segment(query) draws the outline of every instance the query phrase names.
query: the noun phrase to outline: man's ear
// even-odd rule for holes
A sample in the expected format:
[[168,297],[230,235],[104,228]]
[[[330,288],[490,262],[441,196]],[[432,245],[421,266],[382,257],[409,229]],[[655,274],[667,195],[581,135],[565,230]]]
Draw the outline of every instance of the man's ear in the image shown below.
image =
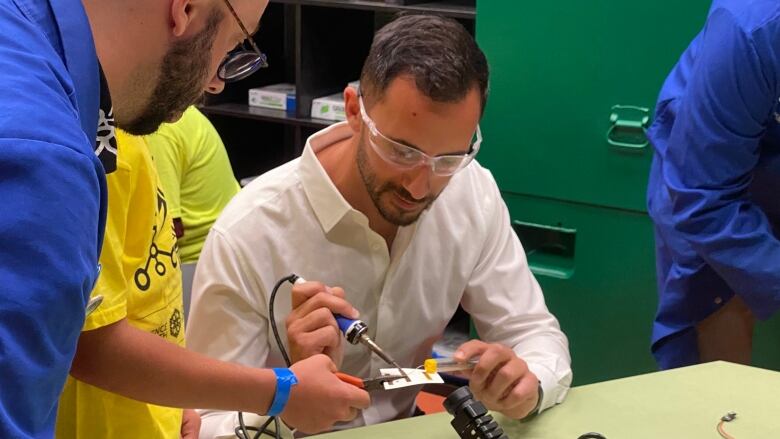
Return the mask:
[[192,24],[197,9],[205,7],[205,2],[198,2],[191,0],[171,0],[170,9],[170,23],[171,31],[175,37],[179,37],[183,36]]
[[362,117],[360,113],[359,97],[357,92],[352,86],[347,86],[344,91],[344,98],[345,112],[348,124],[354,133],[359,133],[362,125]]

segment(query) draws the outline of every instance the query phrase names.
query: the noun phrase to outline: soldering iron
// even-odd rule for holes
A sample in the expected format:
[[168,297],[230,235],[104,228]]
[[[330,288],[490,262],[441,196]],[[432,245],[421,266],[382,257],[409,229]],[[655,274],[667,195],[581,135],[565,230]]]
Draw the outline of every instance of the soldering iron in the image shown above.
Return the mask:
[[[349,343],[354,344],[362,343],[386,362],[394,366],[406,380],[411,381],[407,373],[383,350],[373,341],[367,333],[368,327],[362,320],[350,319],[341,315],[334,314],[339,328]],[[275,340],[286,365],[290,367],[292,363],[281,339],[277,326],[275,315],[275,299],[280,286],[286,282],[293,284],[298,284],[306,282],[301,276],[291,274],[278,280],[273,289],[269,298],[269,317]],[[279,421],[277,416],[271,417],[259,428],[244,425],[243,413],[238,412],[239,426],[235,428],[235,435],[241,439],[258,439],[262,434],[267,434],[279,439],[281,438]],[[378,380],[364,380],[359,384],[368,391],[371,387],[380,383],[397,377],[382,377]],[[340,379],[349,381],[352,377],[342,374]],[[276,426],[273,431],[266,429],[272,422]],[[250,436],[250,431],[255,432],[255,436]]]
[[[386,362],[399,370],[400,374],[410,381],[410,378],[400,365],[373,341],[368,334],[368,326],[361,320],[355,319],[351,319],[339,314],[333,314],[339,328],[344,335],[346,340],[351,344],[356,345],[360,343],[368,347],[371,351],[375,353]],[[307,281],[303,278],[296,275],[292,275],[297,277],[291,282],[298,285]]]

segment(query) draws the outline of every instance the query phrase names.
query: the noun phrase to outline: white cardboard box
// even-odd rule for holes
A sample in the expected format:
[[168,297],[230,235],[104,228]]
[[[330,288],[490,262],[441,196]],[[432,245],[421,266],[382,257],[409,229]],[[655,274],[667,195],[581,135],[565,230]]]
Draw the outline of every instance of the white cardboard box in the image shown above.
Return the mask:
[[[329,120],[344,121],[346,119],[343,95],[342,91],[331,95],[314,99],[312,103],[311,113],[311,117]],[[347,84],[358,92],[359,90],[359,81],[353,81]]]
[[296,88],[294,84],[284,83],[262,87],[249,89],[249,105],[254,106],[291,112],[295,111],[296,103]]
[[344,100],[343,99],[343,93],[336,93],[332,95],[314,99],[312,103],[311,113],[311,117],[316,118],[330,120],[341,121],[346,120]]

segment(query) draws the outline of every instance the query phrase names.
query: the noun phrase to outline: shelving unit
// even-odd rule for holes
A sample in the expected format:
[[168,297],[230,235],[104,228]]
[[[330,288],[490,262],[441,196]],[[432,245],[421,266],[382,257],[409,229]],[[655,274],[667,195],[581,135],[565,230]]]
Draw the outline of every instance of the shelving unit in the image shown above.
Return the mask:
[[[457,19],[473,33],[475,28],[476,0],[459,0],[429,1],[407,5],[388,4],[381,1],[359,0],[271,0],[261,21],[260,29],[254,38],[260,48],[268,57],[269,67],[242,81],[228,84],[222,94],[208,97],[201,109],[214,124],[224,141],[235,173],[238,179],[259,174],[294,158],[300,154],[308,136],[329,125],[332,121],[312,118],[310,114],[313,99],[342,91],[350,81],[358,79],[363,62],[368,53],[375,31],[394,18],[397,13],[422,13],[443,15]],[[248,89],[283,82],[296,84],[297,107],[294,113],[248,106]]]
[[472,19],[476,17],[475,1],[465,0],[428,1],[415,4],[407,5],[390,4],[379,1],[363,0],[274,0],[275,3],[297,4],[301,5],[320,6],[350,9],[358,9],[379,12],[388,12],[392,13],[401,12],[424,13],[435,13],[455,18]]
[[228,103],[217,104],[201,107],[201,110],[206,111],[210,114],[216,116],[225,116],[246,119],[278,123],[296,126],[303,126],[315,128],[322,128],[326,127],[332,123],[332,121],[313,118],[299,117],[297,115],[278,110],[268,109],[237,103]]

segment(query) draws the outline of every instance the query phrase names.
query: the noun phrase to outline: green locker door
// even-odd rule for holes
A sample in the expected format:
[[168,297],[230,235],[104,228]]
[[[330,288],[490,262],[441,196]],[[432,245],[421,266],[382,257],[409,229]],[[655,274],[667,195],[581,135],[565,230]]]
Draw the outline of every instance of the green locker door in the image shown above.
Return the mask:
[[653,1],[583,0],[531,1],[505,0],[480,0],[478,4],[477,38],[491,65],[491,94],[482,127],[485,141],[479,160],[492,170],[502,190],[506,191],[641,211],[645,210],[644,196],[651,153],[642,129],[649,123],[655,101],[664,79],[688,44],[701,28],[710,4],[709,0],[661,0]]
[[657,369],[650,351],[651,330],[657,303],[652,225],[648,216],[644,214],[518,195],[504,194],[512,221],[526,251],[530,268],[542,287],[548,308],[559,320],[562,329],[569,339],[575,386],[650,372]]

